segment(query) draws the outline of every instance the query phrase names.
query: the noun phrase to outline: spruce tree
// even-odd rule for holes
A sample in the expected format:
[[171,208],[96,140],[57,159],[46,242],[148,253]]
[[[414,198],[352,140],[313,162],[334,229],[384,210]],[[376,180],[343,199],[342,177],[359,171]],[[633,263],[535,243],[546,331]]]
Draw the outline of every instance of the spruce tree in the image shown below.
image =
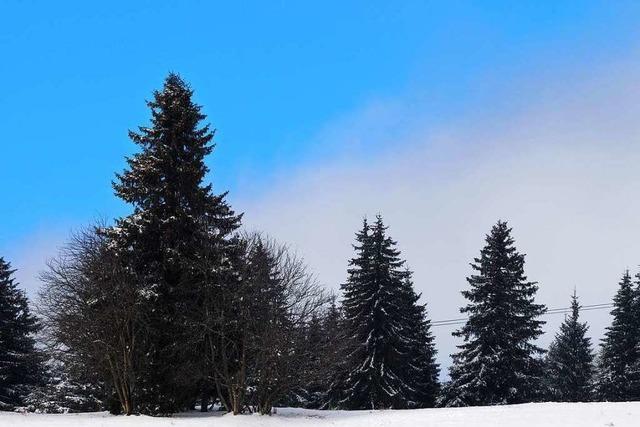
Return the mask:
[[636,400],[640,397],[637,393],[640,381],[635,368],[638,362],[638,344],[639,340],[638,319],[638,301],[637,290],[634,288],[630,274],[626,270],[619,283],[619,288],[613,300],[614,307],[611,313],[613,317],[612,325],[608,327],[601,345],[597,389],[599,398],[606,401],[619,401]]
[[590,338],[586,336],[588,325],[579,321],[580,306],[574,290],[571,300],[571,314],[566,317],[548,351],[546,363],[549,391],[549,396],[552,400],[572,402],[588,401],[592,399],[593,355]]
[[[434,369],[433,346],[428,325],[417,303],[417,299],[410,282],[411,272],[405,269],[395,242],[388,236],[381,217],[377,216],[375,224],[370,227],[365,219],[361,232],[356,233],[356,257],[351,260],[347,283],[343,285],[345,321],[346,329],[352,338],[355,347],[347,358],[348,370],[344,383],[343,397],[338,405],[348,409],[402,408],[429,405],[433,397],[429,389],[433,384],[427,385]],[[426,372],[417,372],[423,368]]]
[[545,312],[544,306],[534,303],[534,297],[538,288],[535,282],[529,282],[524,273],[524,255],[517,252],[507,222],[498,221],[486,238],[486,244],[471,266],[476,273],[467,278],[470,288],[461,293],[470,302],[460,310],[469,316],[464,326],[453,334],[464,339],[464,343],[458,346],[459,352],[453,355],[453,364],[450,370],[451,381],[447,388],[447,395],[444,403],[449,406],[466,406],[519,403],[536,400],[541,389],[541,364],[538,356],[544,351],[532,342],[542,334],[542,322],[537,318]]
[[[193,91],[177,74],[169,74],[162,90],[154,92],[153,100],[147,103],[151,111],[151,127],[139,127],[139,132],[130,132],[130,137],[142,150],[126,160],[129,168],[118,175],[114,187],[116,195],[133,206],[134,210],[131,215],[118,221],[110,234],[143,282],[138,292],[145,300],[144,307],[148,328],[142,337],[146,366],[141,367],[141,377],[138,386],[141,410],[150,413],[168,413],[184,408],[194,397],[187,395],[206,373],[193,366],[204,365],[204,355],[198,355],[204,346],[190,341],[197,339],[205,332],[193,329],[199,321],[190,317],[199,312],[198,307],[205,285],[201,269],[197,269],[206,245],[210,271],[220,273],[228,267],[224,249],[230,244],[230,234],[239,227],[240,216],[235,215],[225,200],[226,194],[214,195],[210,184],[203,183],[208,170],[204,160],[211,152],[214,132],[206,125],[201,124],[206,117],[192,100]],[[211,247],[218,248],[217,256],[211,256]]]
[[404,290],[406,294],[404,298],[407,304],[406,311],[407,317],[406,322],[409,338],[408,350],[410,363],[406,371],[407,380],[413,390],[411,407],[433,407],[440,390],[438,379],[440,370],[436,360],[437,351],[435,347],[435,339],[431,331],[431,323],[428,318],[426,306],[419,303],[420,295],[416,294],[413,288],[413,284],[409,276],[405,281]]
[[19,288],[13,276],[15,270],[12,270],[10,264],[0,257],[0,410],[10,410],[25,403],[25,398],[41,381],[41,357],[36,349],[34,335],[40,330],[36,317],[31,314],[26,296]]

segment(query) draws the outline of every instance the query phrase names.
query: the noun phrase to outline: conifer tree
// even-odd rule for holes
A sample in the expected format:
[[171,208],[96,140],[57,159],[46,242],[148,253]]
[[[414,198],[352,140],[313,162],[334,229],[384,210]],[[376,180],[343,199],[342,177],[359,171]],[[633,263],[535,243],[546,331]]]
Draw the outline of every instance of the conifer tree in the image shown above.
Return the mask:
[[31,314],[26,296],[23,291],[19,289],[13,275],[15,271],[11,269],[11,265],[0,256],[0,410],[10,410],[23,404],[26,397],[41,381],[41,355],[36,351],[34,334],[38,332],[39,326],[36,317]]
[[636,400],[640,398],[637,394],[640,382],[637,372],[634,368],[638,362],[638,344],[639,340],[638,317],[638,299],[637,292],[634,288],[630,274],[626,270],[619,283],[619,288],[613,300],[614,307],[611,313],[613,317],[612,325],[608,327],[601,345],[601,352],[599,360],[599,367],[597,387],[599,398],[606,401],[619,401]]
[[[353,339],[355,347],[348,357],[347,363],[349,371],[344,384],[343,398],[339,403],[342,407],[352,409],[402,408],[428,405],[431,398],[422,394],[429,393],[424,376],[418,377],[417,369],[426,368],[419,374],[429,377],[432,373],[433,347],[426,320],[417,318],[423,313],[416,304],[417,299],[410,282],[411,273],[405,269],[395,242],[388,236],[381,217],[377,216],[375,224],[370,227],[365,219],[361,232],[356,234],[356,257],[351,260],[348,281],[343,285],[345,321],[347,331]],[[423,399],[425,403],[416,401],[417,397]]]
[[588,325],[579,321],[580,306],[575,291],[571,299],[571,314],[566,317],[548,351],[546,363],[549,391],[549,396],[552,400],[574,402],[592,400],[593,354],[590,338],[586,336]]
[[426,305],[421,305],[419,301],[420,295],[415,293],[410,277],[408,277],[404,286],[406,294],[404,298],[408,305],[405,311],[407,315],[406,323],[409,334],[409,346],[408,350],[410,363],[406,371],[407,380],[413,390],[411,407],[434,407],[440,389],[438,381],[439,367],[436,361],[437,351],[435,347],[435,340],[431,330],[431,323],[427,315]]
[[[134,206],[133,214],[120,220],[109,233],[143,281],[140,286],[139,294],[147,300],[145,305],[148,329],[144,335],[145,361],[139,386],[143,412],[166,413],[182,409],[194,397],[186,395],[200,379],[194,376],[207,374],[194,369],[205,356],[197,354],[204,346],[187,342],[199,338],[200,332],[191,327],[198,322],[188,317],[200,312],[197,308],[205,286],[200,269],[195,268],[206,244],[211,271],[221,273],[228,265],[225,249],[230,243],[229,235],[239,227],[240,216],[235,215],[225,200],[225,194],[213,195],[211,184],[203,184],[208,169],[204,161],[214,148],[211,142],[214,134],[207,125],[200,125],[206,117],[192,100],[193,91],[177,74],[170,74],[166,79],[162,90],[154,92],[153,100],[148,102],[152,115],[150,127],[140,127],[138,132],[130,132],[130,138],[141,148],[140,152],[127,159],[128,169],[118,175],[114,187],[116,195]],[[216,257],[212,256],[210,247],[219,247]]]
[[459,352],[453,355],[453,364],[450,370],[451,381],[447,388],[447,395],[444,403],[449,406],[467,406],[518,403],[536,400],[541,390],[541,364],[538,356],[544,351],[532,342],[542,334],[540,316],[546,309],[533,301],[538,288],[535,282],[529,282],[524,273],[524,255],[517,252],[507,222],[498,221],[486,238],[486,245],[471,265],[476,273],[467,278],[471,289],[463,291],[463,296],[470,302],[460,310],[469,316],[466,324],[453,334],[465,341],[459,347]]

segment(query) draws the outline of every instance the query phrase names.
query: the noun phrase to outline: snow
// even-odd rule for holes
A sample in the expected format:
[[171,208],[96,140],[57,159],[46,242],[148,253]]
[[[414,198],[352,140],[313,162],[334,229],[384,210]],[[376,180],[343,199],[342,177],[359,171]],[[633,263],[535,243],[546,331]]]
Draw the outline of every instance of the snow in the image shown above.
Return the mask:
[[271,416],[249,415],[236,416],[219,413],[202,414],[198,412],[178,415],[170,418],[156,418],[144,416],[112,416],[106,413],[48,415],[0,412],[0,426],[5,427],[148,427],[197,427],[201,426],[230,427],[320,427],[324,426],[363,427],[379,427],[386,426],[401,427],[426,426],[449,427],[596,427],[637,427],[640,420],[640,402],[617,403],[545,403],[468,408],[447,408],[412,410],[362,411],[327,411],[279,408],[276,414]]

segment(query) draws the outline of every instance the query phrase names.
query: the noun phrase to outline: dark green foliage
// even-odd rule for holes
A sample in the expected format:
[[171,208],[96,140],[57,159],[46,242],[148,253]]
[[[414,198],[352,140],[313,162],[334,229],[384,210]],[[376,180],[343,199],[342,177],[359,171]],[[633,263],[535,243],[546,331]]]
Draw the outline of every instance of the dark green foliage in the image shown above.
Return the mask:
[[437,373],[437,367],[434,362],[434,349],[428,323],[424,316],[424,308],[417,305],[417,297],[413,291],[411,281],[411,272],[405,269],[395,242],[386,235],[386,229],[379,215],[371,228],[365,220],[361,231],[356,234],[356,257],[350,261],[349,278],[343,287],[344,295],[345,329],[353,341],[354,348],[347,356],[347,375],[342,386],[342,398],[339,402],[340,408],[355,409],[403,408],[430,405],[434,400],[436,387],[433,372]]
[[608,327],[601,345],[601,352],[599,360],[597,388],[598,396],[601,400],[610,401],[623,401],[639,399],[640,379],[637,368],[639,361],[639,341],[640,335],[638,291],[632,282],[630,274],[627,270],[620,281],[618,291],[613,300],[614,307],[611,313],[613,317],[612,325]]
[[590,338],[586,336],[588,325],[579,321],[579,314],[580,308],[575,291],[571,300],[571,314],[565,318],[548,351],[546,363],[546,374],[548,385],[549,399],[556,401],[564,401],[573,402],[588,401],[592,400],[593,360],[593,355]]
[[[198,308],[203,299],[204,279],[216,280],[202,272],[201,261],[206,245],[210,271],[221,271],[226,258],[223,253],[230,233],[238,228],[240,221],[225,201],[225,194],[213,196],[211,185],[202,184],[208,169],[203,160],[211,153],[213,133],[208,125],[200,126],[205,116],[192,100],[193,92],[179,76],[171,73],[166,79],[163,89],[154,93],[154,99],[148,103],[152,113],[151,125],[130,133],[130,137],[142,150],[127,160],[129,168],[117,177],[114,187],[116,195],[134,206],[133,214],[118,221],[108,234],[120,249],[120,253],[142,279],[137,292],[146,300],[144,315],[148,329],[141,338],[145,356],[138,386],[140,408],[143,412],[157,414],[173,412],[185,408],[193,398],[194,384],[202,382],[206,372],[203,352],[205,331],[193,327],[200,321],[192,317],[202,312]],[[211,256],[211,247],[218,247],[218,256]]]
[[24,404],[24,399],[34,388],[40,384],[42,375],[41,356],[36,349],[34,335],[40,330],[36,317],[31,314],[26,296],[23,291],[18,288],[12,274],[16,271],[11,269],[10,264],[0,257],[0,410],[9,410]]
[[414,292],[412,281],[408,277],[403,288],[406,295],[404,299],[407,304],[405,311],[407,316],[406,325],[409,347],[408,345],[409,361],[407,381],[413,390],[410,407],[433,407],[436,403],[436,398],[440,391],[438,382],[439,368],[436,362],[436,351],[434,338],[431,329],[431,323],[427,316],[426,306],[419,304],[419,296]]
[[541,363],[537,356],[544,352],[532,342],[542,334],[540,316],[545,310],[543,305],[535,304],[534,297],[538,288],[535,282],[529,282],[524,274],[524,255],[517,252],[510,229],[505,222],[499,221],[486,237],[486,245],[471,266],[478,273],[466,278],[471,288],[462,293],[469,302],[460,312],[470,315],[466,324],[453,335],[464,338],[464,343],[458,347],[460,351],[453,356],[453,364],[450,371],[451,380],[443,403],[449,406],[465,406],[521,403],[538,399],[541,389]]

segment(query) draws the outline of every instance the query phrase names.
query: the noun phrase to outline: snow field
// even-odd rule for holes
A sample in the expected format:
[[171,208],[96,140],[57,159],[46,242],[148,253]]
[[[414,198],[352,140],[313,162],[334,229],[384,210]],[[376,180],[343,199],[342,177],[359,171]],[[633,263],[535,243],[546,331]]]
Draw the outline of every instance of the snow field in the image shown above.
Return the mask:
[[412,410],[362,411],[322,411],[287,408],[278,408],[277,413],[271,416],[249,415],[236,416],[219,413],[202,414],[198,412],[182,414],[167,418],[156,418],[145,416],[113,416],[106,413],[72,414],[59,415],[49,414],[27,414],[0,412],[0,427],[169,427],[264,427],[319,427],[323,426],[364,427],[533,427],[640,427],[640,402],[620,403],[545,403],[467,408],[447,408]]

